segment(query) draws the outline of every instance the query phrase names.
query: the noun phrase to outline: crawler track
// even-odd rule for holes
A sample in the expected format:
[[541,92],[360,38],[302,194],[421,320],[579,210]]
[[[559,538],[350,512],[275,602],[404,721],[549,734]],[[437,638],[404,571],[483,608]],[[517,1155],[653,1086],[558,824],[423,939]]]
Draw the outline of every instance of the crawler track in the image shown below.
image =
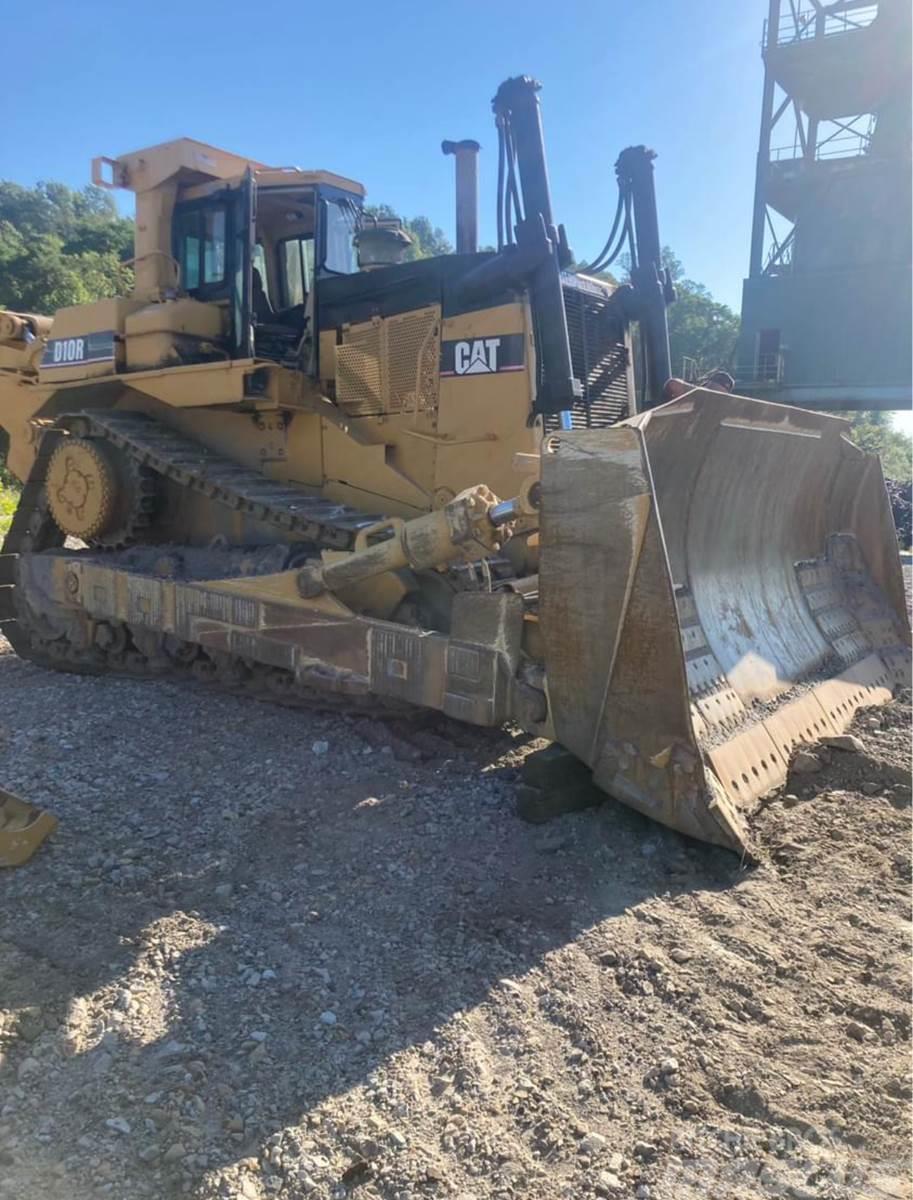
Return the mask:
[[192,492],[200,493],[213,501],[320,547],[348,550],[359,531],[383,519],[381,514],[366,514],[265,476],[222,456],[142,413],[107,410],[81,413],[63,420],[64,427],[83,436],[104,438],[136,462]]
[[343,547],[352,543],[358,530],[379,520],[291,488],[225,460],[139,413],[81,413],[45,434],[0,554],[0,627],[19,656],[53,669],[86,674],[113,673],[160,678],[171,675],[217,684],[228,690],[277,703],[383,715],[400,715],[418,710],[369,693],[363,682],[316,669],[305,679],[286,670],[249,661],[234,655],[206,651],[202,646],[111,621],[93,627],[91,639],[69,633],[66,611],[49,612],[45,601],[38,610],[20,585],[19,556],[58,552],[66,540],[49,513],[45,485],[49,460],[69,429],[83,436],[106,437],[141,464],[186,487],[316,544]]

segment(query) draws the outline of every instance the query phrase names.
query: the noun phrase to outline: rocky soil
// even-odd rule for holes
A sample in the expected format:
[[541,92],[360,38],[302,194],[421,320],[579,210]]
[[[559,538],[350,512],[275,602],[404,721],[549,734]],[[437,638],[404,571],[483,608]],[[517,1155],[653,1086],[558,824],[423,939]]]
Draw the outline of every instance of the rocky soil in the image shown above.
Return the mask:
[[910,1197],[910,869],[909,702],[858,715],[852,749],[818,747],[756,821],[764,859],[757,867],[664,830],[613,803],[534,827],[513,815],[512,788],[527,743],[441,725],[415,733],[362,720],[288,711],[173,683],[55,676],[0,653],[0,783],[59,814],[60,830],[28,866],[0,874],[0,1196],[3,1200],[355,1198],[359,1200],[546,1200],[792,1197],[798,1200]]

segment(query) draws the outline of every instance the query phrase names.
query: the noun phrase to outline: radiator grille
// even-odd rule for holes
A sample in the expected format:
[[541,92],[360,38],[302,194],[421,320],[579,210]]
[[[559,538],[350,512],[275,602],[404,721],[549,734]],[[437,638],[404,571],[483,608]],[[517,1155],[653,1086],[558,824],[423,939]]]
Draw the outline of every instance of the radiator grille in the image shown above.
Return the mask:
[[[575,404],[571,414],[574,428],[604,428],[630,416],[630,401],[626,371],[628,355],[619,321],[605,313],[610,298],[603,293],[566,283],[563,292],[574,376],[583,384],[583,398]],[[546,417],[546,428],[550,430],[559,428],[560,418],[556,413]]]

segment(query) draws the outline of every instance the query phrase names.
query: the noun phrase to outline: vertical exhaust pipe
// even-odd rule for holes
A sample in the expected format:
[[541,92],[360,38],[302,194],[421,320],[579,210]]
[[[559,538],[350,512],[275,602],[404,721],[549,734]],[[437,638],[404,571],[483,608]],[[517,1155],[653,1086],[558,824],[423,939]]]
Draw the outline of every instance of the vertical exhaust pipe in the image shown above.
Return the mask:
[[478,249],[478,154],[480,147],[478,142],[468,139],[457,142],[446,140],[442,142],[442,150],[445,155],[453,154],[455,158],[456,196],[456,251],[460,254],[476,253]]

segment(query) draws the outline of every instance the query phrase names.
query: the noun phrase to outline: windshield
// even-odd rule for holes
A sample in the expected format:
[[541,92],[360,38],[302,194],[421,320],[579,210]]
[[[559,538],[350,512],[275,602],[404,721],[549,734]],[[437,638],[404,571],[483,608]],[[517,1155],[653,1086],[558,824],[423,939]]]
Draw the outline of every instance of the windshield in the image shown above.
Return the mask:
[[323,196],[321,206],[324,224],[320,270],[332,274],[349,274],[357,272],[358,268],[355,239],[360,216],[360,208],[351,196]]

